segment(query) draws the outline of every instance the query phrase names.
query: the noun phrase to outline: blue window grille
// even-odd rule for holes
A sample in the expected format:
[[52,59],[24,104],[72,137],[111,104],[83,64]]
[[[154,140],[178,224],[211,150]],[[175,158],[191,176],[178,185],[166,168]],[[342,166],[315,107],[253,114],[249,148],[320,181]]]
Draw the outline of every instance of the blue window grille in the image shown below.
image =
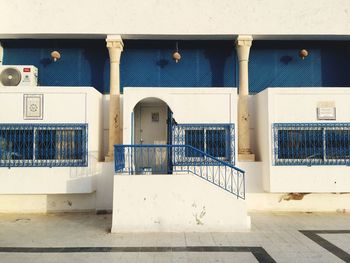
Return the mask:
[[[204,129],[200,128],[198,129],[191,129],[185,130],[185,144],[193,147],[202,151],[205,151],[205,141],[204,139],[205,135]],[[185,155],[187,157],[198,157],[200,156],[198,152],[191,151],[190,148],[186,148]]]
[[274,156],[273,161],[273,165],[305,165],[309,166],[314,165],[350,165],[350,123],[276,123],[272,125],[273,135],[273,152]]
[[0,124],[0,167],[58,167],[72,167],[87,166],[87,124]]
[[[234,124],[178,124],[173,126],[172,139],[172,145],[189,145],[209,155],[219,159],[233,164],[235,163],[234,154]],[[185,148],[184,157],[187,157],[188,162],[201,162],[202,157],[199,153],[188,148]]]

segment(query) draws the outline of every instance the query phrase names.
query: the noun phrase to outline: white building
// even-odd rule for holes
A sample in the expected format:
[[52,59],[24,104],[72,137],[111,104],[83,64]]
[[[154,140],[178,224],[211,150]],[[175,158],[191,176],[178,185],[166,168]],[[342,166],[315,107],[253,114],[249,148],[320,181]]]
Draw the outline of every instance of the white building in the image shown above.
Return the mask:
[[[97,210],[113,210],[113,231],[226,231],[249,228],[248,210],[311,211],[349,210],[350,190],[350,114],[348,104],[350,97],[350,48],[349,39],[350,17],[348,1],[248,1],[168,1],[87,1],[83,4],[64,0],[56,3],[40,0],[16,1],[3,5],[0,20],[0,82],[0,101],[3,110],[0,114],[0,212],[43,212]],[[38,70],[38,86],[35,82],[35,67],[17,65],[34,65]]]

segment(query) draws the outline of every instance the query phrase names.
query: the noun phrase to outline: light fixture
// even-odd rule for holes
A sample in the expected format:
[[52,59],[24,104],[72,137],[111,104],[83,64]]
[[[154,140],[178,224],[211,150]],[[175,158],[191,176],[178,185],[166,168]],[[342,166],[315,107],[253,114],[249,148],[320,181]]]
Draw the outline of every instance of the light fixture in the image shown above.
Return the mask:
[[51,57],[53,60],[55,62],[61,58],[61,54],[57,51],[53,51],[52,53],[51,51]]
[[176,52],[175,50],[172,56],[173,60],[175,60],[176,63],[178,63],[181,58],[181,56],[179,52],[178,46],[178,42],[176,42]]
[[299,52],[299,56],[301,59],[305,59],[309,54],[309,52],[305,49],[301,49]]

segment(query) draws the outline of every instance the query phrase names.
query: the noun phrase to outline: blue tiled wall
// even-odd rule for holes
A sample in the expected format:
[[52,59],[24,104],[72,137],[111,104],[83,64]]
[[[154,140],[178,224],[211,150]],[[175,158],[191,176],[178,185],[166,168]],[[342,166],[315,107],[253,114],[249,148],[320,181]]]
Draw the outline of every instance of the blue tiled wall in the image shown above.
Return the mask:
[[[121,91],[125,86],[153,87],[229,87],[238,85],[236,55],[233,41],[179,41],[179,49],[183,59],[177,64],[172,60],[171,55],[175,48],[175,41],[130,41],[124,41],[125,45],[121,60]],[[350,86],[350,46],[349,42],[319,41],[306,42],[294,41],[254,41],[251,51],[249,67],[250,93],[256,93],[267,87],[277,87]],[[109,93],[109,64],[108,53],[104,40],[3,40],[4,52],[4,64],[28,64],[37,66],[39,70],[39,80],[41,85],[50,86],[93,86],[103,93]],[[50,58],[50,53],[54,50],[60,51],[62,58],[54,64]],[[304,61],[298,57],[298,51],[303,48],[309,50],[309,55]]]

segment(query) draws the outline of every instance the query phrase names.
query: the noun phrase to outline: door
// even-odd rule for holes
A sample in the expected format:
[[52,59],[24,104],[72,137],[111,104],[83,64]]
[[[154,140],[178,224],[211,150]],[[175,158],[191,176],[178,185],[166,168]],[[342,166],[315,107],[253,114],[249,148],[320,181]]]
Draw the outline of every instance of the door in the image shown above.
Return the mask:
[[167,122],[166,124],[167,114],[165,106],[141,106],[140,113],[140,144],[166,144],[167,138]]
[[[165,145],[167,142],[167,109],[166,105],[140,105],[140,128],[139,132],[140,144],[145,145],[158,145],[160,144]],[[141,148],[141,151],[139,155],[140,159],[140,171],[142,172],[156,174],[167,173],[167,147],[154,147],[150,146],[150,147]]]

